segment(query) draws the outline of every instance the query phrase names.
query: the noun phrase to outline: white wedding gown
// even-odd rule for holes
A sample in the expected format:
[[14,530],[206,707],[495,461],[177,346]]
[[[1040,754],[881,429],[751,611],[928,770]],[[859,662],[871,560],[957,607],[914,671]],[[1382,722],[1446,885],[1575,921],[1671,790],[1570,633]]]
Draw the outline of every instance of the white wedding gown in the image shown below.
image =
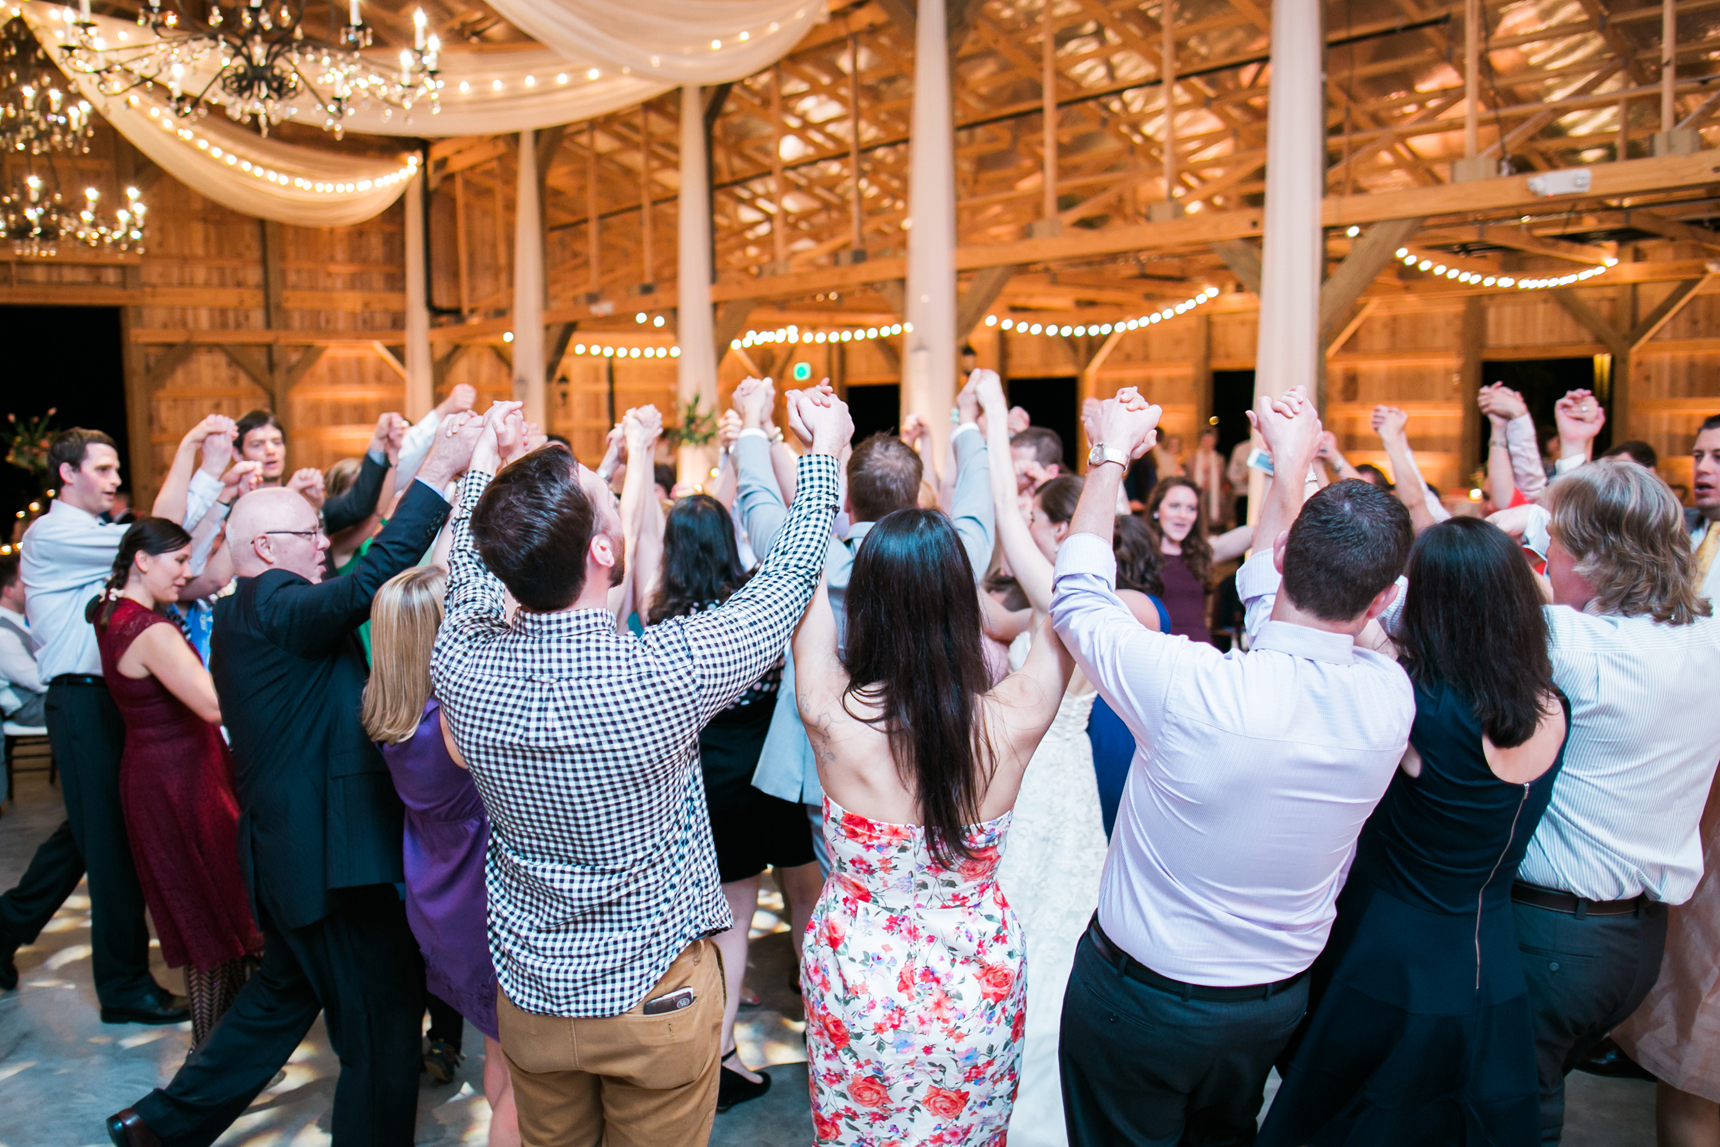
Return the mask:
[[[997,880],[1023,928],[1027,947],[1027,990],[1026,1021],[1018,1092],[1009,1126],[1009,1147],[1067,1147],[1058,1066],[1058,1044],[1062,1003],[1077,944],[1095,909],[1107,847],[1087,727],[1095,695],[1086,681],[1078,681],[1082,693],[1065,693],[1054,721],[1025,770]],[[1031,637],[1030,631],[1019,636],[1009,650],[1012,671],[1024,661]]]

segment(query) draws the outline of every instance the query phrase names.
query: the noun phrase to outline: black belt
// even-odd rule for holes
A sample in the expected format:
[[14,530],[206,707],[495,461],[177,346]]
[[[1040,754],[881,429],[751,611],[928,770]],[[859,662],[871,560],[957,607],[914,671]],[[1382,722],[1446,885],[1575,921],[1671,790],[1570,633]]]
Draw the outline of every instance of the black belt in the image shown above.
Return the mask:
[[57,676],[50,680],[50,686],[78,685],[83,686],[97,686],[105,688],[105,679],[100,675],[66,673]]
[[1160,991],[1181,997],[1184,1001],[1195,1000],[1214,1002],[1229,1002],[1270,998],[1296,985],[1306,974],[1306,970],[1274,983],[1231,987],[1215,987],[1190,984],[1164,976],[1147,967],[1113,945],[1103,931],[1095,915],[1087,932],[1101,957],[1122,975]]
[[1581,918],[1588,916],[1610,917],[1625,916],[1639,916],[1646,912],[1652,915],[1655,902],[1642,895],[1627,900],[1599,901],[1588,900],[1563,891],[1544,888],[1522,882],[1514,882],[1511,889],[1511,896],[1513,901]]

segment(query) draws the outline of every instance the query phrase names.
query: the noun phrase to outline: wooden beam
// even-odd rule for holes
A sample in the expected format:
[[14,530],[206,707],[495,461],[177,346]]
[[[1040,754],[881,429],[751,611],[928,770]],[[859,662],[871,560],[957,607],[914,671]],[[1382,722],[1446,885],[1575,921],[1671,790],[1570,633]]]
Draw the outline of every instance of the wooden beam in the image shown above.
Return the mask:
[[1573,318],[1598,338],[1616,358],[1627,355],[1630,347],[1627,337],[1598,313],[1572,288],[1552,288],[1550,292],[1555,301]]
[[550,325],[544,362],[546,384],[553,383],[573,335],[577,329],[577,324],[571,321]]
[[956,320],[956,336],[958,343],[966,338],[994,303],[1018,268],[1011,266],[983,268],[973,279],[966,290],[961,293],[957,303]]
[[[1509,156],[1511,148],[1531,137],[1563,113],[1557,108],[1549,108],[1533,115],[1481,151],[1481,156],[1500,155]],[[1626,66],[1625,60],[1615,59],[1601,68],[1574,89],[1560,97],[1566,99],[1586,95]]]
[[1353,246],[1351,252],[1320,288],[1319,318],[1321,331],[1332,328],[1356,303],[1362,293],[1395,258],[1395,250],[1408,241],[1421,227],[1424,221],[1419,217],[1380,221],[1367,230]]
[[1485,305],[1480,297],[1473,296],[1465,300],[1460,332],[1462,359],[1459,375],[1459,399],[1462,409],[1462,425],[1459,448],[1459,479],[1466,484],[1480,463],[1481,412],[1477,403],[1481,384],[1486,330]]
[[1379,299],[1368,299],[1356,308],[1343,327],[1338,330],[1326,344],[1324,351],[1325,357],[1329,359],[1338,354],[1364,321],[1373,314],[1379,303]]
[[329,348],[319,345],[313,345],[304,349],[295,361],[277,371],[277,383],[283,407],[287,395],[317,363]]
[[188,340],[173,345],[150,367],[145,377],[145,390],[150,394],[161,388],[172,374],[199,348]]
[[[218,345],[224,354],[248,376],[250,380],[273,399],[275,398],[272,376],[262,352],[238,345],[225,343]],[[284,423],[286,411],[275,408],[274,412]]]
[[1527,252],[1546,255],[1592,265],[1606,266],[1617,262],[1615,251],[1601,245],[1576,243],[1558,239],[1534,235],[1525,227],[1496,225],[1480,227],[1481,240],[1494,245]]
[[1676,285],[1666,297],[1634,326],[1626,338],[1633,351],[1654,337],[1698,292],[1704,284],[1714,279],[1713,274],[1700,279],[1687,280]]
[[1212,248],[1241,283],[1248,292],[1258,295],[1261,287],[1262,270],[1260,253],[1252,244],[1240,239],[1229,239],[1212,243]]
[[718,304],[715,308],[713,327],[713,341],[718,360],[730,349],[730,343],[739,336],[756,304],[752,300],[733,300]]
[[464,354],[471,344],[456,343],[443,354],[434,358],[433,363],[433,378],[435,387],[438,393],[444,388],[447,375],[453,366]]
[[1675,241],[1694,243],[1711,248],[1720,249],[1720,233],[1667,218],[1651,211],[1640,209],[1633,209],[1624,213],[1625,226],[1647,231]]

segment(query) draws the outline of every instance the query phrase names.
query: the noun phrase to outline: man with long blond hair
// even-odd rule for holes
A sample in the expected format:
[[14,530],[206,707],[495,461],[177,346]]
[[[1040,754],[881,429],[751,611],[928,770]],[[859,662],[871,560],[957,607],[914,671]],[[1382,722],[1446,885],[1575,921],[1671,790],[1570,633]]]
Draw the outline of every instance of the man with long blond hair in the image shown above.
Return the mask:
[[1570,699],[1572,718],[1561,776],[1513,885],[1514,910],[1535,1027],[1544,1143],[1560,1142],[1564,1112],[1564,1076],[1643,1001],[1656,981],[1667,934],[1666,907],[1688,901],[1704,870],[1698,824],[1716,771],[1720,710],[1712,701],[1713,683],[1720,678],[1720,626],[1698,589],[1681,506],[1662,478],[1628,459],[1607,459],[1572,471],[1551,486],[1545,507],[1522,507],[1493,516],[1498,525],[1522,533],[1527,547],[1545,556],[1553,603],[1546,608],[1555,682]]

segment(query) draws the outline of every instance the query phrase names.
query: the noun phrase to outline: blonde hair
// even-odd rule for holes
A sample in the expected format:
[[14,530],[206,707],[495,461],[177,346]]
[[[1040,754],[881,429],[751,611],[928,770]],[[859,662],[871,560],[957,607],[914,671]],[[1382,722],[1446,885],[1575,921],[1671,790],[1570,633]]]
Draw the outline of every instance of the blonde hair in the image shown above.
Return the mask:
[[340,496],[350,490],[358,478],[362,465],[362,460],[355,457],[348,457],[338,461],[324,471],[324,488],[325,496],[331,498]]
[[1610,458],[1580,467],[1556,481],[1549,490],[1550,533],[1574,559],[1574,570],[1594,587],[1594,604],[1604,613],[1626,616],[1649,616],[1660,622],[1682,626],[1711,613],[1711,606],[1698,594],[1690,545],[1679,501],[1663,478],[1627,458]]
[[444,611],[445,572],[437,566],[421,566],[404,571],[385,582],[376,593],[371,610],[371,638],[372,672],[363,694],[361,721],[372,741],[397,745],[414,737],[432,693],[430,669],[431,654]]

